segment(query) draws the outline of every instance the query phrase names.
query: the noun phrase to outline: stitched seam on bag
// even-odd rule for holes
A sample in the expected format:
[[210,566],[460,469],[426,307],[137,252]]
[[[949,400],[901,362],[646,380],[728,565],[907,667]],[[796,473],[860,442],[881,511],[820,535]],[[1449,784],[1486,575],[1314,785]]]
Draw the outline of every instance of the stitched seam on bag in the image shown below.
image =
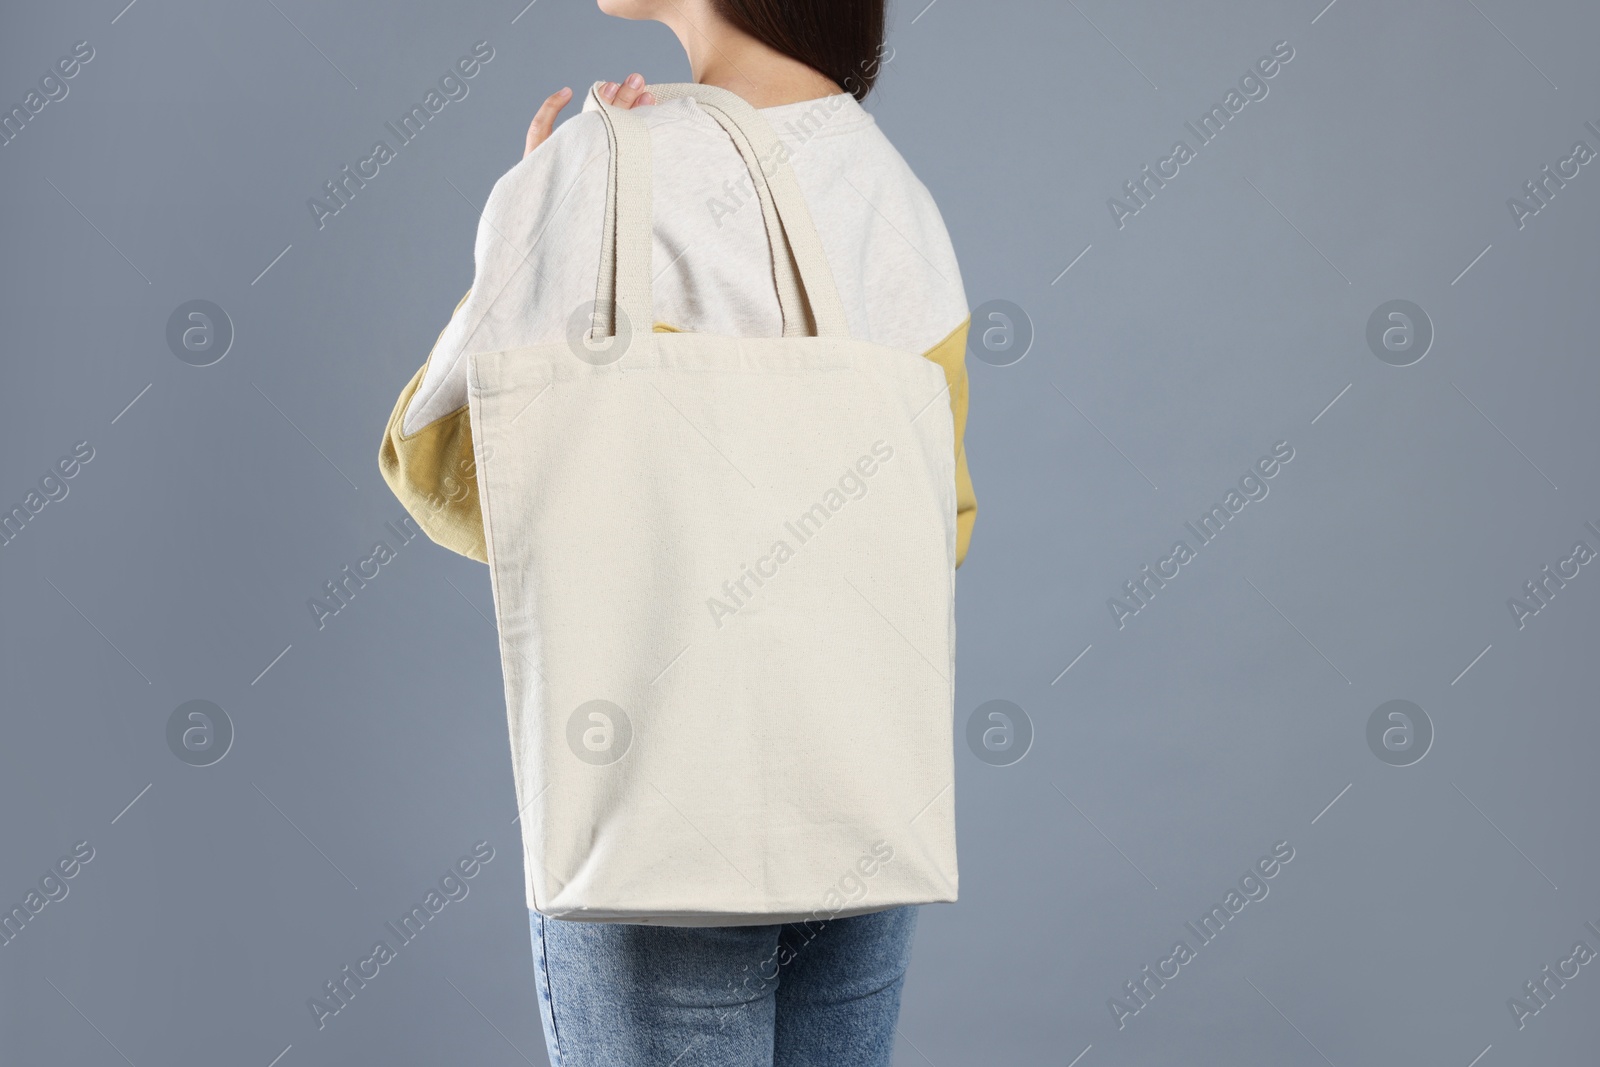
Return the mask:
[[[492,494],[489,488],[486,470],[485,477],[477,479],[481,520],[483,529],[486,561],[489,565],[493,597],[496,609],[502,602],[498,568],[493,564],[494,554],[493,541]],[[520,753],[520,737],[514,737],[510,746],[514,781],[518,782],[522,780]],[[505,671],[505,655],[503,642],[496,640],[500,646],[503,674]],[[477,448],[480,442],[474,441],[474,457],[476,461]],[[480,410],[484,399],[480,392],[479,396]],[[497,609],[496,627],[498,636],[498,613]]]

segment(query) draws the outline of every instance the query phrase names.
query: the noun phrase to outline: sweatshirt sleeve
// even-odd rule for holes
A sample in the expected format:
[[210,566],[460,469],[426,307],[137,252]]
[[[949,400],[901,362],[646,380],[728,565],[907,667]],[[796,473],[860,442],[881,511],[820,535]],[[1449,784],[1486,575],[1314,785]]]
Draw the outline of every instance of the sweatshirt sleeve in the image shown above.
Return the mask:
[[[401,392],[386,427],[379,454],[379,467],[386,482],[426,535],[442,546],[481,562],[488,562],[477,489],[469,410],[465,404],[407,435],[403,431],[405,414],[438,349],[438,340],[433,351]],[[471,291],[459,302],[451,319],[460,315]]]
[[966,340],[970,323],[969,317],[924,355],[941,367],[945,374],[954,423],[957,540],[956,565],[960,566],[967,554],[975,521],[977,505],[964,446],[964,434],[968,410],[968,378],[965,365]]
[[386,425],[378,456],[382,477],[425,534],[445,548],[487,563],[467,394],[469,352],[514,349],[561,338],[569,310],[594,291],[591,274],[587,283],[573,267],[583,237],[598,229],[604,203],[608,150],[600,117],[579,115],[561,124],[550,139],[499,178],[481,215],[474,247],[474,280],[424,362],[401,391]]

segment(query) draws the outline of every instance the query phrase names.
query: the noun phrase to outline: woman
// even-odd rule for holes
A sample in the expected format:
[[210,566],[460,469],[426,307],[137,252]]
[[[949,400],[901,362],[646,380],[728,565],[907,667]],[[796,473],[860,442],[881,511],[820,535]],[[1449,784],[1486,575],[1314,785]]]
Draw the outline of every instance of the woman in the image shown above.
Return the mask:
[[[852,337],[923,353],[944,370],[955,429],[956,561],[965,556],[976,508],[962,444],[967,398],[964,353],[968,314],[958,268],[939,212],[927,192],[861,106],[884,61],[884,0],[600,0],[606,14],[663,22],[686,50],[695,81],[732,91],[756,108],[782,139],[838,287]],[[557,1065],[888,1065],[917,909],[906,906],[804,924],[689,927],[563,921],[530,912],[541,1014],[551,1062]],[[528,130],[524,160],[499,181],[478,231],[476,281],[394,408],[379,458],[386,479],[431,538],[463,555],[487,560],[472,458],[465,353],[513,349],[570,338],[595,290],[607,188],[608,136],[593,108],[554,128],[572,93],[564,88],[544,101]],[[655,329],[778,337],[782,323],[762,212],[744,162],[721,127],[689,99],[658,104],[638,74],[600,88],[607,102],[637,111],[649,129],[653,164]]]

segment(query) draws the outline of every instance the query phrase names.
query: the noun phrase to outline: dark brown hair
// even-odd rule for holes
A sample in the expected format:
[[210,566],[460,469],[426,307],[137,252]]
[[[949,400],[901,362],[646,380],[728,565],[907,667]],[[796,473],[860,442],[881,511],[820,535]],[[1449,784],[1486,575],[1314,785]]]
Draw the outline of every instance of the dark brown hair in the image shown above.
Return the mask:
[[713,0],[714,9],[730,23],[776,50],[821,72],[859,101],[865,98],[875,83],[883,60],[886,0]]

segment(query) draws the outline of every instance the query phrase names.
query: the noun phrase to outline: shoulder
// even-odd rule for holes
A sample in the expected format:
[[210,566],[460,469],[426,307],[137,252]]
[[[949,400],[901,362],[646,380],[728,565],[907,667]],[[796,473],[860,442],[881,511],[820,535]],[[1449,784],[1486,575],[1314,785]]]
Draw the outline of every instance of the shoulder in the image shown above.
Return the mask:
[[[967,298],[955,249],[936,198],[878,124],[872,123],[837,141],[838,149],[819,148],[810,168],[799,154],[797,172],[807,191],[820,232],[833,232],[842,253],[850,240],[860,241],[873,278],[896,278],[894,286],[868,292],[873,329],[901,346],[927,349],[968,319]],[[917,294],[914,300],[905,300],[905,291]]]
[[605,182],[608,147],[603,123],[599,117],[590,113],[581,113],[560,124],[546,141],[503,174],[495,183],[487,209],[508,200],[543,199],[555,191],[554,187],[587,180],[592,183],[596,172],[601,186]]
[[[596,109],[586,108],[558,125],[550,138],[499,178],[490,199],[544,200],[576,188],[605,188],[609,147],[604,121]],[[679,100],[633,110],[650,131],[652,144],[687,145],[702,141],[713,145],[724,139],[719,128],[688,100]]]

